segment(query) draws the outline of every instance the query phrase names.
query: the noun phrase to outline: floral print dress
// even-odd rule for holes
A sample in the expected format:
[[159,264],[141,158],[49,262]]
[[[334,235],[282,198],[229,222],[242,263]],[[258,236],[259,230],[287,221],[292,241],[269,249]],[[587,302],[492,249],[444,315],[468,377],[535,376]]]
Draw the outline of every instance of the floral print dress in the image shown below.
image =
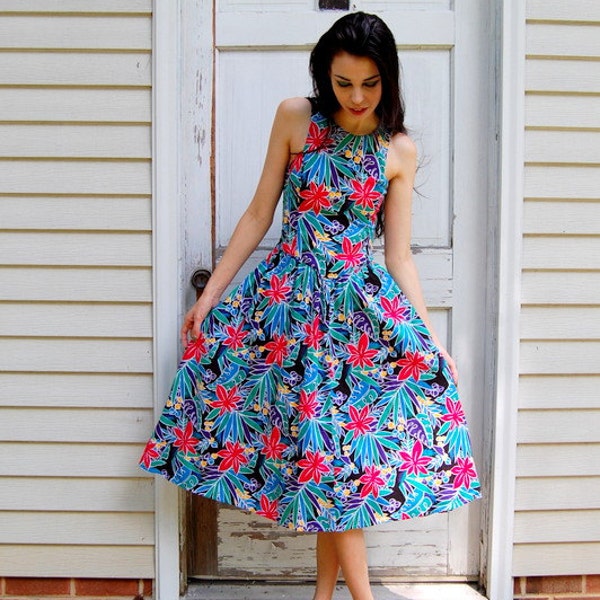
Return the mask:
[[372,239],[388,183],[384,171],[391,133],[381,128],[368,135],[352,135],[318,112],[312,117],[305,146],[288,167],[283,192],[283,223],[281,239],[270,255],[205,318],[199,338],[187,346],[174,380],[171,393],[139,464],[189,491],[268,518],[297,531],[340,531],[452,510],[481,496],[465,416],[447,364],[431,340],[427,329],[387,270],[372,260]]

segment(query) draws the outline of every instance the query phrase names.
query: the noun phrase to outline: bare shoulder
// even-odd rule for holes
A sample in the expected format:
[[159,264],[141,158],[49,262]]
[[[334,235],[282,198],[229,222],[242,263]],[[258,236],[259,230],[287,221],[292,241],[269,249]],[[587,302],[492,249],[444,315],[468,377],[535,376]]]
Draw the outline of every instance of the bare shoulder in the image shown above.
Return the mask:
[[391,137],[388,153],[388,157],[386,169],[386,175],[390,180],[397,177],[404,178],[413,178],[416,170],[417,158],[417,149],[415,143],[407,134],[401,133],[397,133]]
[[311,106],[310,102],[307,98],[297,97],[285,99],[279,104],[275,120],[275,126],[284,129],[288,140],[291,153],[296,153],[301,151],[304,145],[308,131],[311,113]]

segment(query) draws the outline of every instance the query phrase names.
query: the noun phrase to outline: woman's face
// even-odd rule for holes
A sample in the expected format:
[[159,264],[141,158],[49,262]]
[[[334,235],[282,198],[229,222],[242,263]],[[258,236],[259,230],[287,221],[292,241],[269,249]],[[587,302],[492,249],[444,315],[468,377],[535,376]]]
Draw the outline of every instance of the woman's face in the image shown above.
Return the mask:
[[382,87],[381,76],[375,62],[370,58],[353,55],[343,51],[334,56],[330,69],[330,76],[332,88],[340,107],[337,116],[345,120],[367,122],[373,119],[376,109],[380,102],[382,95]]

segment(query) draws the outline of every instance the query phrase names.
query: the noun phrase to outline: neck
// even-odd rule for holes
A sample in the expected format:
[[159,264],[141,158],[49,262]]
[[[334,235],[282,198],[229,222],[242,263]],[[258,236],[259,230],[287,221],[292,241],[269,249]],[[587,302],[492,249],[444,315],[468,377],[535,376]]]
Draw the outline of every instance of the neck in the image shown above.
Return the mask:
[[349,117],[341,111],[337,111],[333,116],[334,121],[342,128],[350,133],[357,135],[362,135],[371,133],[377,129],[379,123],[379,119],[375,113],[372,113],[366,117],[357,119]]

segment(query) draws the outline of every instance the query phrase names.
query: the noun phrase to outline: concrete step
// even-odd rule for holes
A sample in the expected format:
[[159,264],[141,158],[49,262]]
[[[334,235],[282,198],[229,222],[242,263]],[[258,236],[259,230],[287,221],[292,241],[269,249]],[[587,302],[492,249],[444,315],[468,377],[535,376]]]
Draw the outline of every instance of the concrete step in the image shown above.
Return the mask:
[[[312,600],[313,586],[304,584],[244,583],[196,583],[190,585],[186,594],[179,600]],[[379,584],[373,585],[374,600],[486,600],[477,590],[472,585],[456,583],[399,583],[395,584]],[[333,600],[351,600],[351,596],[344,585],[338,585]]]

